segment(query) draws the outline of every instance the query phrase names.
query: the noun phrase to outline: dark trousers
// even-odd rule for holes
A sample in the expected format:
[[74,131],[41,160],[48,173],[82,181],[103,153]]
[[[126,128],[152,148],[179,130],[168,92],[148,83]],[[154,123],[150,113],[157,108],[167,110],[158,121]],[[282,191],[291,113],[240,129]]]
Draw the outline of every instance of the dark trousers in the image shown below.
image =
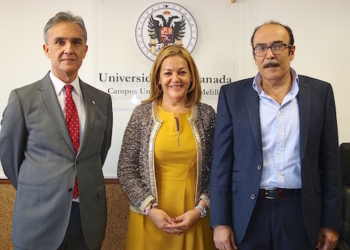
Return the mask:
[[[89,250],[85,243],[81,222],[80,209],[79,203],[73,201],[70,218],[66,234],[60,246],[57,250]],[[96,250],[100,249],[100,247],[96,249]]]
[[301,194],[290,197],[285,197],[274,199],[268,199],[259,195],[258,199],[251,218],[245,236],[241,243],[237,246],[239,250],[309,250],[314,250],[315,248],[311,243],[309,239],[305,228],[301,205]]

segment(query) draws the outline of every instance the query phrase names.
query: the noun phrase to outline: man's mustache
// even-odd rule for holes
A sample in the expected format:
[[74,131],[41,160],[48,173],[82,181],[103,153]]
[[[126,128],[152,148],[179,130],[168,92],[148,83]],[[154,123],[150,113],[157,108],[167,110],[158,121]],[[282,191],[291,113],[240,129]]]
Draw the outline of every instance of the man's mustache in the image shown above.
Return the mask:
[[273,67],[277,67],[281,65],[280,64],[279,62],[271,61],[273,62],[269,62],[263,65],[263,68]]

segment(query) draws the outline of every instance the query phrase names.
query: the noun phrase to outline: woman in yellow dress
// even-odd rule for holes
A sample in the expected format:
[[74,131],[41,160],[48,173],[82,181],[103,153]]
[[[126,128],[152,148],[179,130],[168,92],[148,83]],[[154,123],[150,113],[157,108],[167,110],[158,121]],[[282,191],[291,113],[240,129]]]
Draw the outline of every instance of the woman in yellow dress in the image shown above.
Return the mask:
[[215,112],[212,107],[200,102],[202,92],[197,68],[189,52],[180,45],[170,45],[163,48],[156,57],[151,72],[151,93],[149,98],[135,108],[125,131],[118,164],[118,177],[123,188],[130,200],[130,209],[127,233],[126,248],[132,250],[145,249],[160,250],[169,249],[188,250],[215,249],[209,224],[209,176],[214,128],[215,124]]

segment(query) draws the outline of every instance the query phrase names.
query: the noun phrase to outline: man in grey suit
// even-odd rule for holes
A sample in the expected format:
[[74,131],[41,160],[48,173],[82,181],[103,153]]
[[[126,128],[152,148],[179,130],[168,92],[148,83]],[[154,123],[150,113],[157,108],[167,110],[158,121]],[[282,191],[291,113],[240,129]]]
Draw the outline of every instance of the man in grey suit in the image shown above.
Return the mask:
[[274,249],[278,250],[313,249],[333,249],[336,245],[341,224],[341,185],[337,125],[333,92],[331,84],[298,74],[289,66],[295,55],[294,37],[290,28],[277,22],[270,22],[257,27],[254,32],[251,41],[254,60],[260,71],[255,77],[222,86],[218,103],[210,184],[211,196],[211,225],[214,229],[214,239],[217,249]]
[[[109,95],[83,82],[78,76],[78,71],[87,52],[87,34],[83,20],[69,12],[60,12],[48,21],[44,29],[44,51],[47,57],[51,59],[52,69],[42,80],[12,91],[6,108],[3,115],[0,139],[0,152],[1,162],[5,173],[17,190],[13,214],[12,231],[12,240],[15,249],[41,250],[60,249],[100,249],[105,232],[107,210],[106,205],[105,185],[102,168],[111,144],[112,124],[112,103]],[[75,120],[76,131],[71,132],[72,124],[69,120]]]

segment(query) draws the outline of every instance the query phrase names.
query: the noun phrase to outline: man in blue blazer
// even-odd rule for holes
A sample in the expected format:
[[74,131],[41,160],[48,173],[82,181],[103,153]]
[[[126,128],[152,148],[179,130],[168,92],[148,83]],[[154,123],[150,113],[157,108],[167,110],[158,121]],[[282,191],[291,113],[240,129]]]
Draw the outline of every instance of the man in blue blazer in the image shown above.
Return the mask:
[[222,86],[218,103],[210,184],[211,196],[211,225],[214,229],[214,239],[217,249],[292,249],[333,249],[336,245],[341,224],[341,184],[338,148],[338,138],[334,96],[331,85],[325,82],[297,74],[290,66],[295,50],[293,34],[290,28],[277,22],[268,22],[256,28],[251,39],[254,60],[260,71],[255,77]]
[[[50,19],[44,29],[44,52],[51,61],[52,67],[50,72],[42,79],[32,84],[13,90],[10,95],[8,104],[3,115],[0,139],[0,156],[4,172],[17,190],[14,207],[12,225],[12,240],[15,250],[64,250],[100,249],[105,233],[107,211],[104,178],[102,168],[111,144],[112,126],[112,103],[109,95],[83,82],[78,76],[78,71],[87,52],[87,34],[83,20],[69,12],[60,12]],[[73,138],[68,127],[70,114],[66,104],[72,101],[78,116],[75,125],[79,125]],[[67,94],[72,87],[71,95]]]

